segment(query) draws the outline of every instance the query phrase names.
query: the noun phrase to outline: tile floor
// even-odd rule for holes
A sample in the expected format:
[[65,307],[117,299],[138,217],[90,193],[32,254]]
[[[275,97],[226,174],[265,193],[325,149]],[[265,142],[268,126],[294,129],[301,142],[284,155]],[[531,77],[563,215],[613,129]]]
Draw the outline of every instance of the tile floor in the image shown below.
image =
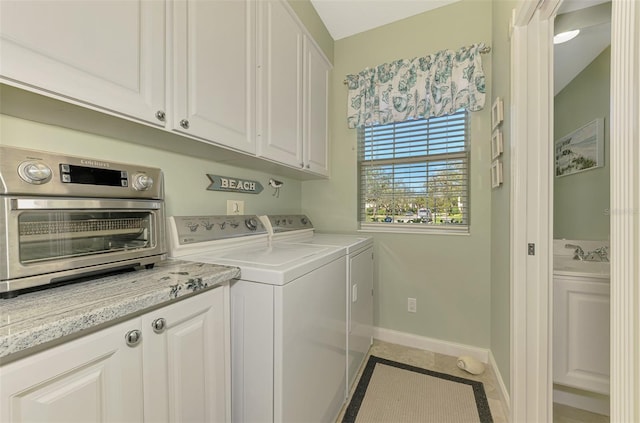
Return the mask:
[[[457,357],[449,356],[432,352],[374,340],[374,342],[368,354],[373,355],[383,358],[431,370],[462,377],[473,380],[481,381],[484,385],[485,391],[492,415],[495,423],[506,423],[508,420],[501,401],[501,395],[496,378],[491,368],[487,367],[485,372],[481,375],[472,375],[457,368]],[[346,403],[339,415],[337,422],[341,422],[346,408]],[[358,374],[352,390],[357,386],[361,374]]]
[[[492,369],[488,366],[482,375],[472,375],[461,370],[457,366],[457,357],[450,356],[375,340],[368,354],[419,367],[480,381],[484,384],[484,388],[493,418],[495,423],[508,423],[508,414],[503,405],[501,392],[495,375]],[[554,404],[553,410],[554,416],[553,423],[609,423],[609,417],[577,409],[559,404]],[[345,404],[338,417],[337,422],[341,423],[347,404]],[[357,387],[362,367],[353,386],[352,391]]]

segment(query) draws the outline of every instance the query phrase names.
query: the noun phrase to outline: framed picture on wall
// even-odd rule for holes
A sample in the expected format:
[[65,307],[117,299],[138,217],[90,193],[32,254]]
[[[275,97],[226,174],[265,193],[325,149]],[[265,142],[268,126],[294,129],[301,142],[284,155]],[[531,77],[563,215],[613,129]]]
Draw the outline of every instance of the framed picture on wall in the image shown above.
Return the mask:
[[503,102],[500,97],[496,97],[496,98],[492,106],[491,112],[492,122],[492,130],[494,130],[502,123],[504,119]]
[[561,177],[604,166],[604,118],[598,118],[577,129],[555,141],[555,173],[556,177]]
[[499,128],[494,131],[492,135],[491,142],[492,160],[498,158],[503,152],[503,139],[502,132],[500,128]]
[[492,188],[498,188],[503,182],[502,163],[498,158],[492,162],[491,169],[491,180]]

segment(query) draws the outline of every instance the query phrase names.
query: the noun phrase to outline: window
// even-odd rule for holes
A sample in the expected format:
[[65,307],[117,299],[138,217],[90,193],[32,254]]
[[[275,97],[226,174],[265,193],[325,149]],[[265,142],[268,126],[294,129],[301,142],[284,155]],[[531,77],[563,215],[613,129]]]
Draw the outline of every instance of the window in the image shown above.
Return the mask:
[[440,230],[469,231],[469,112],[460,110],[451,115],[372,126],[359,129],[358,135],[359,155],[359,217],[361,228],[400,231]]

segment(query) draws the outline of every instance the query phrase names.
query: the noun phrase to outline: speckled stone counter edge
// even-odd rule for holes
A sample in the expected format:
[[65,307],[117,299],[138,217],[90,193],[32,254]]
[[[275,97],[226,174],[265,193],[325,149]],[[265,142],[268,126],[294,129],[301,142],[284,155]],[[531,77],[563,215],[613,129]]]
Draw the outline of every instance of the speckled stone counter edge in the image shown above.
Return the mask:
[[149,270],[142,270],[99,278],[90,281],[66,285],[21,295],[11,299],[0,300],[0,361],[5,362],[17,353],[21,356],[31,348],[63,338],[124,317],[136,315],[145,310],[156,306],[168,304],[172,301],[191,293],[211,287],[239,277],[240,270],[234,267],[188,262],[177,260],[165,260]]

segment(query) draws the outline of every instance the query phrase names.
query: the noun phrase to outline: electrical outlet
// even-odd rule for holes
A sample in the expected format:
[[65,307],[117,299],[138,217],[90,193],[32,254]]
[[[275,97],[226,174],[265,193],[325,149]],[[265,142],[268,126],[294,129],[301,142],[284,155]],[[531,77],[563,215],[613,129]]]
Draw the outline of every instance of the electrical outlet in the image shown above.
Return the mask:
[[414,298],[408,298],[407,307],[408,312],[413,312],[413,313],[417,312],[417,300]]
[[227,215],[243,215],[244,213],[244,201],[238,200],[227,200]]

